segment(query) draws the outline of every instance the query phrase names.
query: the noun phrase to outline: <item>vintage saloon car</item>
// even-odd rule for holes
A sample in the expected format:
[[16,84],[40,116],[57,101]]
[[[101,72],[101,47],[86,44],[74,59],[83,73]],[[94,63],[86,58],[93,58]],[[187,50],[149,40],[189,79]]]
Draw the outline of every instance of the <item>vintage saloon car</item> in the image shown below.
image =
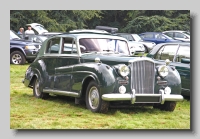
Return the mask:
[[93,112],[98,112],[103,113],[107,112],[111,105],[117,105],[143,105],[147,104],[159,109],[169,111],[174,111],[177,101],[182,101],[183,97],[181,94],[181,81],[179,73],[172,67],[168,66],[168,61],[166,64],[155,66],[155,62],[151,58],[143,57],[135,57],[131,56],[130,50],[126,39],[119,36],[108,34],[87,32],[73,32],[64,34],[56,35],[44,41],[42,46],[34,62],[30,64],[30,65],[25,73],[25,77],[22,81],[24,85],[33,89],[33,95],[37,98],[46,99],[50,94],[59,95],[63,95],[73,97],[75,98],[75,103],[78,104],[83,101],[85,102],[87,108]]

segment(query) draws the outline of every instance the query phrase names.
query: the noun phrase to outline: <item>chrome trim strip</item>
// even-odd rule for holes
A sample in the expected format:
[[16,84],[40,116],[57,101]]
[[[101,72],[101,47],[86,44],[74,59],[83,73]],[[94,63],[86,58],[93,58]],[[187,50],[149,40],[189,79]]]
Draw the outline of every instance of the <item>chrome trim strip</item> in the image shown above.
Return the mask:
[[134,104],[136,99],[135,94],[135,89],[132,89],[131,99],[131,103]]
[[43,89],[43,92],[46,93],[50,93],[60,95],[70,96],[75,97],[80,97],[80,94],[76,93],[77,92],[64,91],[49,89]]
[[160,94],[162,95],[161,102],[161,104],[164,104],[165,99],[164,101],[165,97],[164,99],[165,96],[164,95],[164,90],[161,90],[160,88],[159,93]]
[[132,59],[128,61],[131,65],[132,62],[143,61],[148,61],[154,63],[155,63],[154,60],[151,59],[146,57],[141,57],[133,59]]

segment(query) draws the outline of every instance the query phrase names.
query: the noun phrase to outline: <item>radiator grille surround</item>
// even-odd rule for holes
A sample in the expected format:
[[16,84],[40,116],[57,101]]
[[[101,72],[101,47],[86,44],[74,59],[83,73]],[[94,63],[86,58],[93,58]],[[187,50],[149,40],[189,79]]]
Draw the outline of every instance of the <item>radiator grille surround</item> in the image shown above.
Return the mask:
[[155,64],[153,60],[149,59],[139,59],[141,60],[136,60],[128,62],[130,63],[131,75],[131,88],[132,90],[135,89],[135,94],[154,94],[154,90],[155,74]]

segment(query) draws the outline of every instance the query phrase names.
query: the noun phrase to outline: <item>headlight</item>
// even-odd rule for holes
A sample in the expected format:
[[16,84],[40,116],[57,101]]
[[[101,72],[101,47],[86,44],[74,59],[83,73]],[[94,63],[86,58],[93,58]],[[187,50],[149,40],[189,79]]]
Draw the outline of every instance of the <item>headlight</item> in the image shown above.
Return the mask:
[[36,49],[36,47],[34,46],[29,45],[31,46],[25,46],[25,49]]
[[158,70],[159,75],[163,77],[167,76],[169,72],[167,66],[163,65],[159,67]]
[[118,69],[118,73],[122,76],[123,76],[123,77],[128,75],[130,71],[129,70],[128,66],[124,65],[120,65]]

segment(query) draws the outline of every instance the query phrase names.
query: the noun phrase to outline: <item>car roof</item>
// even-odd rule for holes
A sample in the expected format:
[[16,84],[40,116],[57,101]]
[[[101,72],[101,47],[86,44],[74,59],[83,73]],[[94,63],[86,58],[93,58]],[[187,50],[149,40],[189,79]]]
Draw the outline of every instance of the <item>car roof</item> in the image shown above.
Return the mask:
[[88,32],[80,32],[78,33],[66,33],[55,35],[54,36],[54,37],[58,36],[61,37],[72,36],[76,38],[105,38],[118,39],[128,41],[126,39],[120,36],[114,35],[108,33],[104,34],[100,33]]
[[77,38],[77,39],[84,38],[105,38],[110,39],[108,38],[112,39],[116,39],[123,40],[127,42],[128,41],[124,38],[120,36],[112,34],[106,33],[105,34],[101,33],[88,32],[70,33],[69,32],[61,34],[53,35],[53,37],[68,37],[66,36]]
[[120,35],[120,34],[124,35],[123,34],[127,35],[131,35],[131,33],[115,33]]
[[188,31],[178,30],[169,30],[165,31],[162,32],[186,32]]
[[106,33],[110,34],[110,33],[104,30],[92,29],[75,29],[77,30],[72,30],[68,32],[71,33],[83,33],[81,32],[88,33]]
[[163,33],[161,32],[143,32],[145,33],[140,33],[142,34],[153,33]]

